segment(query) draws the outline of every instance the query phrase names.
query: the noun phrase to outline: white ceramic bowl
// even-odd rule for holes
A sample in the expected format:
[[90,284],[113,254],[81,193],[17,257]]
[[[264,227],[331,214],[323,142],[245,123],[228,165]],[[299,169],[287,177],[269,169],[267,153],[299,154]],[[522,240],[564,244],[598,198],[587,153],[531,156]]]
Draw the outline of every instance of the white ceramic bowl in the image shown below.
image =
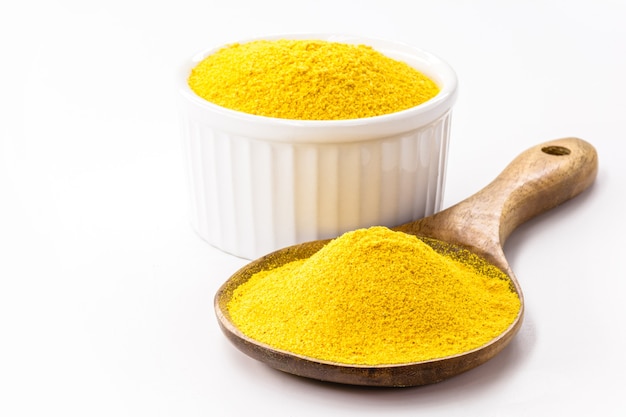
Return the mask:
[[334,35],[307,34],[271,36],[262,39],[316,39],[368,45],[392,58],[404,61],[430,77],[440,86],[440,94],[418,106],[392,114],[360,119],[324,121],[290,120],[258,116],[231,110],[211,103],[197,96],[188,86],[187,79],[192,68],[218,48],[213,48],[197,54],[182,67],[179,76],[183,138],[189,176],[193,227],[202,238],[223,251],[251,260],[283,247],[310,240],[335,237],[349,230],[376,225],[394,226],[432,214],[440,209],[443,197],[452,105],[456,99],[457,84],[456,75],[450,66],[432,54],[404,44],[369,38]]

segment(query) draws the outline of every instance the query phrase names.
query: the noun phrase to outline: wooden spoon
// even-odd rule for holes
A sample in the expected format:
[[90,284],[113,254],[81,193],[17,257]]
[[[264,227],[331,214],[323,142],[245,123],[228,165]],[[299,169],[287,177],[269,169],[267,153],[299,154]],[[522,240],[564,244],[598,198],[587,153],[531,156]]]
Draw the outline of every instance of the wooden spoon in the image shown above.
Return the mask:
[[522,223],[576,196],[592,184],[596,176],[598,164],[596,151],[588,142],[574,138],[566,138],[545,143],[528,149],[515,159],[495,180],[473,196],[439,213],[395,228],[397,230],[464,248],[480,256],[507,274],[522,302],[519,314],[507,330],[483,346],[467,352],[434,360],[393,365],[365,366],[323,361],[276,349],[245,336],[230,320],[227,305],[234,289],[260,270],[272,269],[291,261],[309,257],[323,247],[329,240],[316,241],[290,246],[253,261],[235,273],[216,293],[214,305],[220,327],[229,340],[244,353],[277,369],[293,374],[320,380],[347,384],[373,386],[414,386],[438,382],[471,369],[491,359],[509,343],[521,327],[524,311],[522,291],[505,257],[502,247],[509,234]]

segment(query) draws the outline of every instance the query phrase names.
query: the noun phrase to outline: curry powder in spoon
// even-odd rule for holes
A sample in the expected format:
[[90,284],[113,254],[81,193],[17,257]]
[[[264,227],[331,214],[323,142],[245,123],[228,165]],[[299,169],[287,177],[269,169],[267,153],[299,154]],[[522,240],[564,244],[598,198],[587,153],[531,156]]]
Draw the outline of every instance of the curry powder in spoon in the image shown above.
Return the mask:
[[410,363],[445,357],[469,351],[487,343],[505,331],[518,314],[521,304],[506,274],[480,258],[464,250],[441,253],[414,236],[382,227],[373,227],[349,232],[333,240],[309,258],[295,261],[274,269],[257,273],[234,291],[228,310],[233,323],[247,336],[272,347],[319,360],[357,365],[376,365]]

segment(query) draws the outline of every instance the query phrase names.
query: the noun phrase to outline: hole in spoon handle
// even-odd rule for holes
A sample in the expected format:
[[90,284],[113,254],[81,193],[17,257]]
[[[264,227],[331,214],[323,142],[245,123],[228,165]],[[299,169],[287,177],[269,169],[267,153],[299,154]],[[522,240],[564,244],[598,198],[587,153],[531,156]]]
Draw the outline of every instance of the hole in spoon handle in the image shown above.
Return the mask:
[[470,199],[475,210],[483,210],[494,213],[501,213],[497,217],[500,245],[502,245],[514,229],[524,222],[578,195],[592,184],[597,174],[598,160],[595,148],[586,141],[576,138],[564,138],[541,144],[526,150],[510,163],[494,181]]

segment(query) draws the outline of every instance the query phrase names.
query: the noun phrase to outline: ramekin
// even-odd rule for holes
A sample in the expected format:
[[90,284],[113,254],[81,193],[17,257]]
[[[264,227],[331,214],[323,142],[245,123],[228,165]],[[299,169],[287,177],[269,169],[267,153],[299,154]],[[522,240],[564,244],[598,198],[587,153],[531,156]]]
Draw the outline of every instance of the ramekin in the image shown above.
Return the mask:
[[443,198],[452,107],[457,95],[457,78],[452,68],[437,56],[406,44],[373,38],[323,34],[265,36],[261,39],[316,39],[368,45],[390,57],[407,63],[433,79],[441,89],[438,95],[421,105],[391,114],[359,119],[323,121],[291,120],[252,115],[218,106],[197,96],[186,83],[191,69],[221,46],[200,52],[183,65],[178,76],[182,133],[191,197],[191,223],[198,234],[213,246],[242,258],[254,259],[280,248],[306,241],[336,237],[349,230],[376,225],[394,226],[435,213],[440,210]]

